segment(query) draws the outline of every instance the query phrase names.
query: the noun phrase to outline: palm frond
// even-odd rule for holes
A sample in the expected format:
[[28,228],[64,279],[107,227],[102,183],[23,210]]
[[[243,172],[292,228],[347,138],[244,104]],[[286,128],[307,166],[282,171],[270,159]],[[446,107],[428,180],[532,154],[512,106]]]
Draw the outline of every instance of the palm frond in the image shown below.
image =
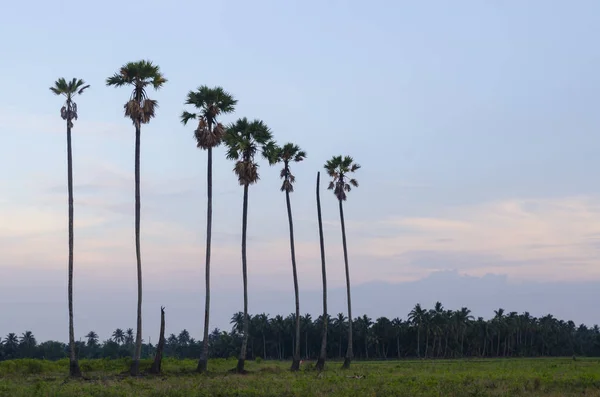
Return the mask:
[[114,75],[107,78],[106,81],[106,85],[109,86],[121,87],[127,84],[131,84],[132,82],[133,81],[129,78],[121,74],[115,73]]
[[183,111],[181,117],[180,115],[181,123],[182,121],[183,125],[187,125],[188,122],[193,119],[196,119],[197,115],[198,114],[187,112],[188,111]]
[[[82,87],[82,89],[81,87],[77,93],[79,95],[83,93],[86,89],[90,87],[90,85],[86,85]],[[80,81],[82,81],[81,79]]]

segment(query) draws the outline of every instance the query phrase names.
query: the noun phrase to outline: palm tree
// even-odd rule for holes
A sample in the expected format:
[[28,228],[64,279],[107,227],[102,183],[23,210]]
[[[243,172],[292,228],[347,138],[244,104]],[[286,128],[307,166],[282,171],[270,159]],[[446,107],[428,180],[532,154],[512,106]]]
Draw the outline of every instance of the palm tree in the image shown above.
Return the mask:
[[128,328],[125,332],[125,339],[124,344],[128,346],[129,346],[133,345],[134,341],[134,332],[132,328]]
[[209,339],[210,290],[210,271],[212,224],[212,149],[221,143],[226,128],[216,120],[218,115],[233,112],[237,101],[220,87],[210,88],[206,86],[201,86],[195,91],[189,91],[185,104],[192,105],[197,109],[198,113],[183,112],[180,119],[185,126],[190,119],[199,119],[198,128],[194,131],[198,147],[207,151],[207,222],[206,245],[205,276],[205,311],[203,337],[203,346],[198,364],[197,371],[201,373],[207,371]]
[[350,280],[345,229],[343,209],[343,203],[347,198],[347,193],[351,191],[352,186],[358,187],[358,181],[348,176],[361,168],[359,164],[355,163],[351,156],[333,156],[332,159],[328,160],[324,166],[332,180],[327,189],[332,190],[339,203],[341,226],[346,278],[348,314],[348,347],[344,361],[343,368],[349,368],[353,355],[352,346],[353,342],[352,335],[351,294],[350,287]]
[[320,371],[324,369],[325,362],[327,354],[327,339],[328,321],[329,317],[327,313],[327,289],[326,268],[324,244],[323,230],[322,221],[320,199],[320,172],[317,172],[316,192],[317,210],[321,257],[322,272],[323,294],[323,322],[321,348],[318,360],[315,368]]
[[420,358],[420,336],[421,330],[424,320],[426,314],[426,310],[422,308],[418,302],[408,315],[408,320],[417,327],[417,357]]
[[125,341],[125,334],[123,330],[119,328],[117,328],[112,334],[112,338],[116,343],[121,344]]
[[99,339],[98,334],[94,331],[89,331],[85,336],[87,339],[87,345],[90,346],[96,346],[98,343]]
[[338,357],[341,358],[342,356],[342,343],[343,333],[347,330],[343,329],[346,327],[346,318],[344,314],[342,313],[338,313],[337,317],[333,320],[332,324],[336,332],[339,336],[339,341],[338,346],[339,350]]
[[74,244],[74,233],[73,228],[74,218],[73,191],[73,180],[72,171],[73,167],[72,154],[72,142],[71,131],[73,127],[73,120],[77,120],[78,116],[77,111],[77,105],[73,99],[76,95],[82,94],[89,86],[81,79],[74,78],[68,82],[63,78],[59,78],[50,89],[56,95],[63,95],[66,99],[65,103],[61,109],[61,117],[66,120],[67,132],[67,172],[68,194],[68,242],[69,246],[68,251],[68,300],[69,322],[69,338],[70,362],[69,371],[71,377],[81,377],[81,372],[75,352],[74,327],[73,320],[73,266]]
[[283,163],[283,167],[279,175],[283,180],[281,191],[285,192],[289,226],[291,258],[292,266],[295,297],[296,323],[295,327],[296,341],[291,370],[298,371],[300,367],[300,318],[299,295],[295,250],[292,212],[291,207],[290,194],[294,189],[295,176],[291,173],[290,166],[290,162],[302,162],[306,157],[306,153],[300,149],[300,147],[292,143],[288,143],[281,147],[276,147],[273,152],[274,158],[270,159],[272,163]]
[[149,123],[152,118],[154,118],[158,102],[149,98],[146,90],[149,85],[156,90],[160,89],[167,81],[160,71],[160,67],[147,60],[143,60],[135,62],[130,62],[121,67],[119,71],[105,81],[107,86],[121,87],[126,85],[133,87],[130,99],[124,104],[124,115],[132,120],[135,127],[135,241],[136,245],[138,300],[137,305],[137,326],[135,346],[130,372],[133,377],[139,375],[139,362],[141,354],[142,340],[142,277],[140,243],[140,153],[141,125]]
[[248,187],[259,180],[258,165],[255,161],[255,156],[259,150],[266,159],[272,159],[275,145],[272,139],[272,134],[267,125],[259,120],[248,121],[247,118],[241,118],[229,126],[224,137],[224,141],[227,147],[227,158],[236,162],[233,170],[237,176],[240,185],[244,187],[243,200],[242,229],[242,262],[244,305],[244,319],[242,344],[236,371],[243,373],[248,339],[249,320],[248,315],[247,271],[246,244],[248,197]]

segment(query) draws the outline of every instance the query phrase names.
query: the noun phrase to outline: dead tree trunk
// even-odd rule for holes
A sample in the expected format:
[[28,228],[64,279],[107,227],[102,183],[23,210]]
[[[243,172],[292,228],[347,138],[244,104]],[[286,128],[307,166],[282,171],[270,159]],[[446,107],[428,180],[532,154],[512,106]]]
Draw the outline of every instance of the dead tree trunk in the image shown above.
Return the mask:
[[159,341],[157,347],[155,358],[150,370],[150,373],[155,374],[161,374],[161,366],[163,353],[165,342],[165,316],[164,307],[161,307],[161,321]]

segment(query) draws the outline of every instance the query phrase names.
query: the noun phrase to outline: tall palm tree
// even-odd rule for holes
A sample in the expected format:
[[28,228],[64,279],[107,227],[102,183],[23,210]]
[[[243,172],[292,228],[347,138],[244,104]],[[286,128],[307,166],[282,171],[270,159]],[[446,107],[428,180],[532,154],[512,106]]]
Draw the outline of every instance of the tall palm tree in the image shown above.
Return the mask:
[[291,173],[290,166],[290,162],[302,162],[306,157],[306,153],[298,146],[292,143],[288,143],[281,147],[276,147],[273,152],[272,163],[282,163],[283,167],[279,175],[283,180],[281,191],[285,192],[288,217],[290,240],[290,246],[295,298],[296,322],[295,328],[296,341],[291,370],[298,371],[300,367],[300,319],[299,292],[295,252],[293,222],[290,195],[294,188],[295,176]]
[[132,120],[135,130],[135,234],[137,269],[137,325],[135,345],[130,371],[131,376],[139,376],[139,363],[142,345],[142,275],[140,241],[140,157],[141,125],[149,123],[154,116],[159,102],[148,97],[147,89],[150,85],[156,90],[160,89],[167,81],[160,71],[160,67],[147,60],[141,60],[136,62],[130,62],[121,67],[119,71],[106,80],[106,85],[116,87],[129,86],[133,88],[130,98],[124,105],[124,115]]
[[358,183],[356,179],[349,177],[355,172],[362,167],[355,162],[351,156],[334,156],[326,162],[324,167],[332,179],[327,189],[332,190],[339,203],[341,226],[346,278],[348,314],[348,347],[342,368],[349,368],[353,356],[352,345],[353,347],[352,330],[351,297],[349,269],[343,207],[343,203],[347,198],[347,193],[350,192],[352,187],[358,187]]
[[198,147],[207,151],[207,222],[206,245],[205,276],[205,309],[203,339],[203,344],[197,369],[201,373],[207,371],[208,355],[210,300],[210,270],[212,227],[212,149],[221,143],[225,130],[224,126],[216,120],[218,115],[233,112],[237,102],[232,95],[226,92],[220,87],[209,88],[208,86],[201,86],[195,91],[189,91],[185,105],[193,105],[198,113],[182,112],[181,121],[185,126],[191,119],[199,119],[198,126],[194,133]]
[[275,146],[270,129],[263,121],[259,120],[250,121],[246,118],[241,118],[227,128],[224,138],[224,142],[227,147],[227,158],[236,162],[233,172],[237,175],[239,184],[244,188],[243,195],[242,238],[241,242],[244,304],[244,319],[242,344],[236,370],[240,373],[244,372],[244,368],[248,339],[249,324],[248,311],[247,270],[246,245],[248,200],[248,189],[251,184],[257,183],[259,179],[258,168],[255,157],[259,150],[266,160],[272,160]]
[[73,226],[74,220],[73,189],[72,139],[71,132],[74,125],[72,120],[77,120],[78,116],[77,109],[77,105],[73,100],[76,95],[80,95],[91,85],[86,85],[83,80],[74,78],[68,82],[63,78],[59,78],[50,89],[56,95],[61,95],[67,98],[61,110],[61,118],[66,121],[67,131],[67,172],[68,194],[68,242],[69,246],[68,251],[68,300],[69,322],[69,341],[70,361],[69,372],[71,377],[81,377],[81,372],[75,352],[74,328],[73,313],[73,267],[74,245],[74,230]]
[[325,362],[327,354],[327,342],[328,322],[329,316],[327,313],[327,289],[326,268],[323,231],[320,200],[320,172],[317,172],[316,192],[317,210],[321,256],[323,293],[323,315],[322,336],[320,354],[315,368],[320,371],[324,369]]

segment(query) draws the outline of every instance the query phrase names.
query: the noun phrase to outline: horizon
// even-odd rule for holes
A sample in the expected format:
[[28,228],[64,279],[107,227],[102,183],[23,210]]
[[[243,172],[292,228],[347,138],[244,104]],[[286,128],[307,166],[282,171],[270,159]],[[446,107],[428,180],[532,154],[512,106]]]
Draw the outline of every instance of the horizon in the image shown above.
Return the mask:
[[[137,33],[128,20],[129,3],[82,4],[67,0],[58,7],[47,2],[10,3],[0,33],[12,38],[1,46],[7,62],[1,63],[0,131],[6,140],[0,147],[0,166],[9,172],[0,182],[0,300],[8,307],[0,325],[0,334],[28,331],[67,340],[67,206],[65,125],[59,114],[62,101],[47,89],[60,77],[84,79],[91,87],[76,100],[80,113],[73,130],[75,215],[75,332],[78,337],[96,328],[100,334],[124,325],[135,326],[135,274],[133,182],[134,129],[122,110],[130,90],[105,87],[105,79],[130,60],[151,59],[169,80],[161,90],[149,93],[159,103],[156,118],[141,128],[141,213],[144,339],[157,336],[160,304],[167,305],[167,328],[185,328],[196,338],[203,326],[206,181],[206,152],[196,148],[192,127],[179,122],[186,94],[201,85],[221,86],[238,100],[235,113],[220,118],[225,124],[242,117],[263,119],[280,145],[292,141],[308,153],[305,161],[291,166],[297,181],[292,198],[302,313],[318,314],[321,268],[314,192],[316,173],[321,170],[321,196],[331,305],[345,312],[343,289],[345,285],[339,215],[322,165],[334,155],[351,155],[362,167],[355,175],[361,185],[350,192],[344,208],[355,313],[391,309],[370,285],[378,282],[400,287],[423,282],[427,289],[411,291],[422,300],[440,295],[482,312],[509,303],[508,311],[546,310],[562,319],[565,313],[590,326],[599,322],[590,303],[600,298],[591,286],[600,285],[600,190],[595,183],[600,143],[596,94],[600,89],[600,53],[594,43],[600,4],[590,0],[567,5],[557,0],[504,4],[472,1],[432,6],[384,1],[366,10],[358,1],[322,3],[315,13],[316,2],[206,3],[172,4],[140,10],[138,16],[155,31],[146,46],[132,48],[126,37]],[[259,159],[260,181],[249,188],[248,259],[250,313],[261,313],[285,305],[294,310],[285,194],[280,192],[279,168]],[[224,323],[233,306],[242,309],[240,248],[242,192],[222,147],[215,150],[214,177],[212,283],[211,330]],[[199,13],[211,13],[204,29],[220,34],[209,56],[194,27]],[[459,283],[464,289],[443,288],[443,283]],[[95,15],[93,20],[75,18],[83,14]],[[67,27],[53,21],[73,19]],[[407,309],[391,317],[406,317]]]

